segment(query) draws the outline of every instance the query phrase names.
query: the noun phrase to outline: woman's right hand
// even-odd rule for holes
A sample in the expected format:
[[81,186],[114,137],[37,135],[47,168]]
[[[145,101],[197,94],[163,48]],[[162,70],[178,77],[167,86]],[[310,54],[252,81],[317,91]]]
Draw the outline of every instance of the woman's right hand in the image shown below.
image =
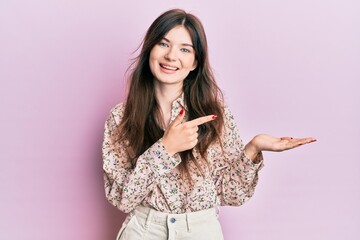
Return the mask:
[[185,113],[184,109],[182,109],[179,114],[175,119],[168,127],[165,131],[162,141],[163,145],[170,155],[174,155],[175,153],[180,152],[191,149],[197,145],[198,139],[198,126],[207,122],[212,121],[216,119],[216,115],[210,115],[202,117],[186,122],[182,123]]

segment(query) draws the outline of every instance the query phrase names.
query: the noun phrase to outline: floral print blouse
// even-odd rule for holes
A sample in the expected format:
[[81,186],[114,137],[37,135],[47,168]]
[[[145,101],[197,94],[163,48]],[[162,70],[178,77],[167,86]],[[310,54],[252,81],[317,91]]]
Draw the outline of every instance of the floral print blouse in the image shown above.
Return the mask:
[[[118,141],[119,137],[118,125],[120,124],[125,106],[122,102],[113,108],[105,124],[104,138],[102,148],[105,189],[107,199],[116,207],[127,214],[139,205],[148,206],[158,211],[175,214],[203,210],[220,205],[240,206],[253,195],[258,181],[258,171],[263,167],[263,160],[261,152],[253,162],[243,153],[244,146],[239,136],[235,121],[228,107],[224,106],[224,128],[222,133],[223,151],[219,143],[211,144],[207,151],[207,158],[210,167],[205,166],[199,161],[206,176],[203,177],[192,162],[188,164],[193,183],[180,177],[180,172],[177,166],[181,161],[179,154],[169,155],[162,143],[162,138],[157,141],[138,158],[134,168],[127,156],[124,142]],[[171,122],[176,117],[184,106],[184,98],[180,97],[172,103]],[[193,149],[196,160],[202,157]]]

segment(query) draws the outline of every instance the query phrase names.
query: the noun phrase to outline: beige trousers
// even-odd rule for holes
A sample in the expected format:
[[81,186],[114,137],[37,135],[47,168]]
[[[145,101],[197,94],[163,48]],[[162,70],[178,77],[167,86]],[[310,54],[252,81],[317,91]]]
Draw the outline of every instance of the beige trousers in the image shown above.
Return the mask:
[[116,240],[223,240],[222,230],[218,218],[217,209],[213,208],[206,210],[191,213],[177,214],[171,214],[163,213],[143,206],[139,206],[130,213],[125,220],[117,236]]

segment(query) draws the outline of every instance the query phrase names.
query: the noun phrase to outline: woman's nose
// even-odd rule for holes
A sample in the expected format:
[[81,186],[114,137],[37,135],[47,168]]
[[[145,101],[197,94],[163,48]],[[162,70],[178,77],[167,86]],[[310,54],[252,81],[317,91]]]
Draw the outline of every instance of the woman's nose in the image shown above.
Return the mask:
[[176,53],[174,48],[170,47],[165,55],[165,58],[170,61],[172,61],[176,60]]

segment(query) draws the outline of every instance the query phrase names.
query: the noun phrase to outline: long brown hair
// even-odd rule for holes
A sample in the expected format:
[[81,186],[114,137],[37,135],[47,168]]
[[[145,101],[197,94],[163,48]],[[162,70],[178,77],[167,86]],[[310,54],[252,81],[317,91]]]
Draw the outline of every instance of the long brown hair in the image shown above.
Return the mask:
[[[199,126],[199,134],[198,143],[195,147],[206,162],[206,149],[213,143],[217,141],[221,142],[220,137],[223,124],[223,109],[222,104],[223,96],[215,81],[208,59],[208,50],[205,32],[201,22],[197,17],[180,9],[172,9],[160,15],[152,24],[148,30],[142,44],[141,52],[130,67],[132,67],[129,79],[130,83],[123,117],[120,126],[121,140],[125,140],[128,144],[128,152],[134,166],[137,158],[147,149],[162,137],[164,132],[159,125],[160,120],[162,116],[159,106],[155,97],[154,82],[152,74],[149,65],[149,60],[150,52],[155,45],[159,43],[168,32],[175,27],[181,25],[187,29],[191,37],[195,52],[195,58],[197,62],[197,66],[195,70],[191,71],[185,79],[183,85],[184,99],[187,110],[187,116],[189,121],[206,115],[214,114],[219,117],[215,120]],[[203,176],[203,170],[195,158],[191,149],[179,153],[182,161],[179,165],[181,172],[185,174],[191,180],[188,164],[191,160]]]

